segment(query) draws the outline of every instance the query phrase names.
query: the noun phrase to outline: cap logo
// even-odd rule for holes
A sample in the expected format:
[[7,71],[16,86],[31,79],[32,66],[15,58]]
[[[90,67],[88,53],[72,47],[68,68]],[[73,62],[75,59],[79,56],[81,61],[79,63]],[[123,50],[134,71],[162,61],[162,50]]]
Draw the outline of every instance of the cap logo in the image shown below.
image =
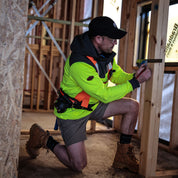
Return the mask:
[[116,29],[117,27],[115,23],[114,22],[113,25]]

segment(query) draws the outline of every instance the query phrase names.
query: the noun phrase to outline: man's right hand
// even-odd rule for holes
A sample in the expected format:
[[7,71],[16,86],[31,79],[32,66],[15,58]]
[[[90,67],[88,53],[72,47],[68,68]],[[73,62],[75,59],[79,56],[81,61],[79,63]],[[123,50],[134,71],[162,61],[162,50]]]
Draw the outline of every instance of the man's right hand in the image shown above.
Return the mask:
[[144,63],[138,70],[135,75],[136,79],[140,82],[138,83],[142,83],[148,80],[151,76],[151,71],[147,66],[146,67]]

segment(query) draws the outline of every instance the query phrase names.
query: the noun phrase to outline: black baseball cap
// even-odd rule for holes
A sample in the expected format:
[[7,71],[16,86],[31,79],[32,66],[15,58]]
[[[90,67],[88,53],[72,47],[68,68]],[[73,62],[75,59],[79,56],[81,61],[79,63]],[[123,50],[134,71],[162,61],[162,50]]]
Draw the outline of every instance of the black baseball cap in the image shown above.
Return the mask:
[[118,29],[114,21],[110,18],[106,16],[101,16],[94,18],[89,24],[89,36],[92,37],[99,35],[102,36],[106,36],[113,39],[120,39],[125,36],[127,32],[126,31],[122,29]]

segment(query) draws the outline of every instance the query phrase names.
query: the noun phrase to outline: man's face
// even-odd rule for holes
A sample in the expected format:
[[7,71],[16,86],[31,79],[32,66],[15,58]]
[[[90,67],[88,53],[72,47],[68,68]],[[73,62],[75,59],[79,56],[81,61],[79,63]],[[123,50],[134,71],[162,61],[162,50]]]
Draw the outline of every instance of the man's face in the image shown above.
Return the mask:
[[112,39],[106,36],[101,36],[102,40],[98,47],[101,53],[111,53],[113,49],[114,45],[118,44],[117,43],[117,39]]

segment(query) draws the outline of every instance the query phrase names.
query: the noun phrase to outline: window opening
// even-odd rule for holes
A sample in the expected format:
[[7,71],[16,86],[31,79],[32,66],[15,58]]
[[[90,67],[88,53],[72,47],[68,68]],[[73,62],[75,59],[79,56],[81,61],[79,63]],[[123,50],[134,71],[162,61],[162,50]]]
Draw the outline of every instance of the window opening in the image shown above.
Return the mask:
[[178,10],[177,12],[178,6],[178,2],[176,3],[173,2],[175,1],[171,1],[171,3],[169,7],[168,25],[167,34],[166,52],[165,61],[167,63],[171,63],[175,62],[178,63]]
[[[137,26],[135,38],[135,52],[133,66],[136,66],[136,61],[139,59],[146,59],[148,55],[149,35],[150,29],[151,9],[151,4],[140,4],[138,5],[137,18]],[[178,6],[178,2],[174,0],[170,0],[169,12],[168,19],[167,40],[166,45],[165,62],[168,63],[178,63],[178,15],[178,10],[177,12]]]

